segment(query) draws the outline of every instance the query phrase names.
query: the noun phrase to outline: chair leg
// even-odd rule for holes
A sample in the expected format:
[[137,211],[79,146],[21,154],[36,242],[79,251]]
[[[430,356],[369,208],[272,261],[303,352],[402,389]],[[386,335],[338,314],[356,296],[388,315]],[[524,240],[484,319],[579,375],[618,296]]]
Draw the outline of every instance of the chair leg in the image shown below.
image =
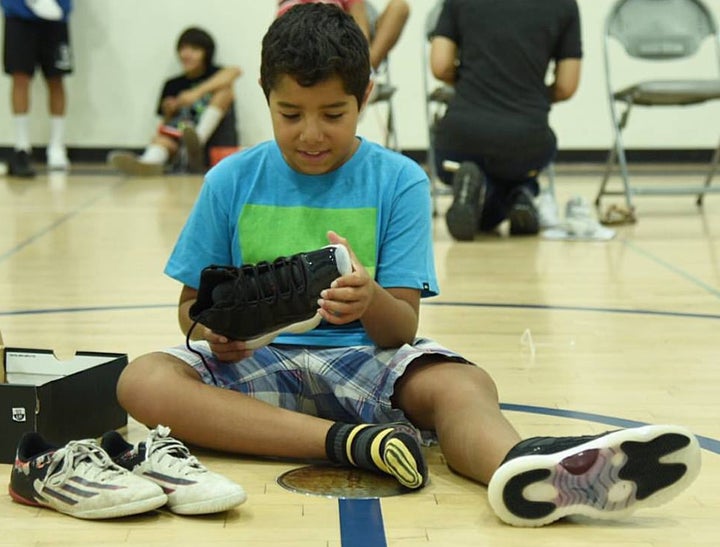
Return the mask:
[[548,192],[555,202],[557,202],[555,187],[555,172],[554,163],[551,162],[545,169],[547,175],[548,181]]
[[596,197],[595,202],[596,207],[600,207],[602,195],[605,195],[605,190],[615,164],[617,159],[616,145],[615,143],[608,153],[608,157],[606,162],[604,174],[601,182],[599,190]]
[[390,149],[398,151],[398,144],[397,135],[395,130],[394,115],[394,110],[391,98],[387,102],[388,113],[387,114],[386,125],[385,146]]
[[634,206],[632,200],[632,193],[629,180],[629,176],[625,151],[621,136],[619,132],[616,141],[616,150],[620,172],[624,188],[626,204],[628,211],[632,213],[634,210]]
[[633,104],[629,102],[619,120],[614,102],[611,101],[611,110],[615,140],[614,147],[611,151],[606,168],[605,176],[602,182],[599,194],[596,199],[596,204],[599,205],[600,197],[604,192],[609,176],[609,169],[617,159],[623,185],[625,200],[628,211],[634,219],[634,206],[632,200],[632,193],[630,185],[626,156],[622,136],[622,131],[626,127]]
[[436,187],[438,176],[435,163],[434,142],[433,135],[432,137],[433,128],[429,127],[429,142],[427,156],[426,155],[427,169],[429,176],[430,188],[432,204],[432,214],[434,218],[438,213],[437,196],[437,191]]
[[[709,188],[711,182],[715,175],[717,171],[718,165],[720,162],[720,142],[716,149],[712,159],[711,166],[704,183],[704,188]],[[700,192],[702,193],[698,194],[696,202],[697,206],[702,206],[705,192]]]

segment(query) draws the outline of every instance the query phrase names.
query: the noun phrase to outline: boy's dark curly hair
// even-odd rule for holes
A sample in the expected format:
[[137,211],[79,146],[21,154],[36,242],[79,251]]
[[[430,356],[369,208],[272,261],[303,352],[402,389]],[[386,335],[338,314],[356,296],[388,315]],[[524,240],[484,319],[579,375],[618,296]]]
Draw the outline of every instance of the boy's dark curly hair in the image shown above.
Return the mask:
[[319,3],[297,5],[278,18],[271,24],[262,41],[261,67],[261,85],[267,99],[281,76],[289,75],[301,86],[310,87],[337,74],[342,81],[345,91],[356,98],[360,108],[369,81],[370,73],[369,45],[363,33],[352,17],[335,5]]

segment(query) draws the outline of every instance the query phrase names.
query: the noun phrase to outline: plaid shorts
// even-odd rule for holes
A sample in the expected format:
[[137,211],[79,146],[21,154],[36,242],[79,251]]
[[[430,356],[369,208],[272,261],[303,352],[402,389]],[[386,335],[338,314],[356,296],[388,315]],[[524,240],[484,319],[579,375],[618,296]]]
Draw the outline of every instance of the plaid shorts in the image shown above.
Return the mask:
[[396,382],[414,360],[427,355],[435,355],[445,360],[468,363],[464,358],[431,340],[419,338],[413,344],[391,349],[382,349],[372,346],[334,347],[311,347],[283,345],[271,345],[260,348],[249,358],[233,363],[221,362],[214,357],[206,342],[193,342],[191,347],[203,354],[212,376],[199,356],[183,346],[163,350],[192,366],[206,383],[237,391],[276,406],[331,420],[352,423],[383,423],[407,420],[403,412],[392,406],[391,400]]

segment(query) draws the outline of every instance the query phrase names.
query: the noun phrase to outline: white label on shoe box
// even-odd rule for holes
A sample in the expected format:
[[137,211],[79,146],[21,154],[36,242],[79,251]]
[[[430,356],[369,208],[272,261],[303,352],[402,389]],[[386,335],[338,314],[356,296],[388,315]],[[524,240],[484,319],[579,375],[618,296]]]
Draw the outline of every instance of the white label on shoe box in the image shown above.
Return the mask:
[[12,407],[12,420],[15,422],[22,423],[27,421],[26,409],[23,407]]

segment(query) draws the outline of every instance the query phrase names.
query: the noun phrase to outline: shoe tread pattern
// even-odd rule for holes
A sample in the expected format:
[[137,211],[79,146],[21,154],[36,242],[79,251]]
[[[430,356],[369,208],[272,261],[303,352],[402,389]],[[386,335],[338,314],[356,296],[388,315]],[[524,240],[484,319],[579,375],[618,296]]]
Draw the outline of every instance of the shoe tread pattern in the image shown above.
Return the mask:
[[[527,465],[521,462],[522,457],[517,458],[518,472],[510,476],[503,484],[500,503],[497,492],[491,498],[491,503],[501,519],[511,524],[522,526],[540,526],[573,514],[608,519],[624,517],[639,508],[657,506],[669,500],[686,487],[699,472],[699,445],[693,436],[677,431],[668,431],[647,439],[623,440],[624,431],[604,446],[593,441],[558,454],[526,457]],[[538,497],[527,492],[556,492],[555,496],[540,496],[546,499],[527,499]]]

